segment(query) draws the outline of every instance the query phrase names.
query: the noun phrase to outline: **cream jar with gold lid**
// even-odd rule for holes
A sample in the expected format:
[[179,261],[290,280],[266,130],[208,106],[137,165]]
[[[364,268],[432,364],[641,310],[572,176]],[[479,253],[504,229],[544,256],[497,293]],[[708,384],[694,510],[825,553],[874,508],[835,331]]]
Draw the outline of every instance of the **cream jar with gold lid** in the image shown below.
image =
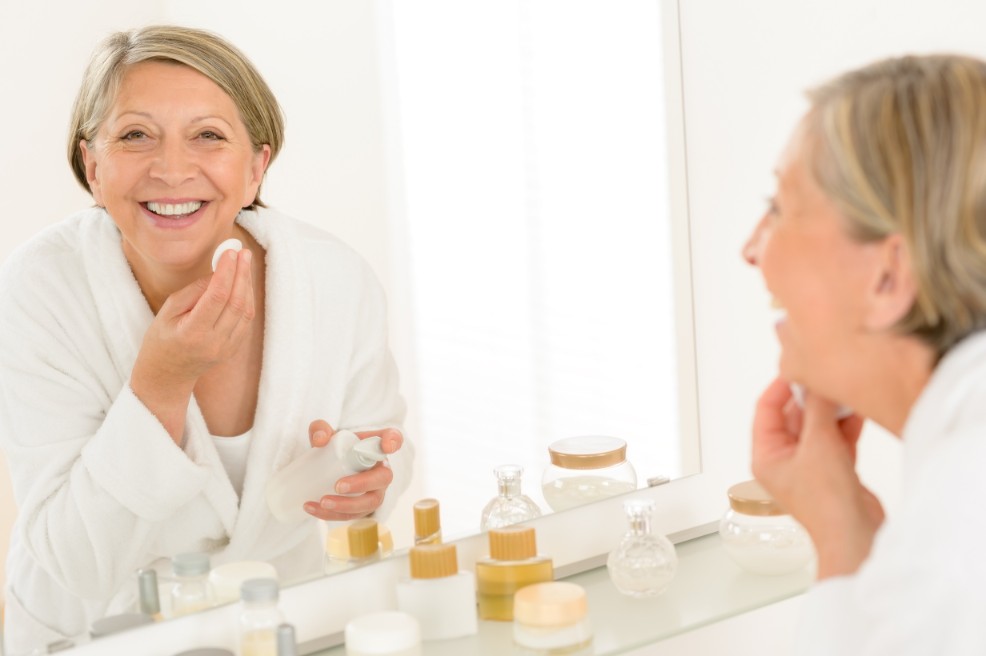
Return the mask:
[[586,592],[581,586],[568,582],[557,581],[533,584],[519,589],[514,596],[514,614],[513,635],[515,643],[525,649],[548,655],[563,654],[570,656],[592,653],[593,632],[588,620],[588,606]]
[[556,440],[548,447],[551,463],[544,471],[542,478],[542,492],[547,503],[555,512],[633,491],[637,484],[636,472],[626,457],[627,444],[623,439],[607,436],[579,436]]
[[811,540],[804,528],[791,516],[787,514],[757,481],[751,480],[731,486],[728,491],[730,507],[720,521],[719,532],[727,552],[743,569],[760,574],[775,575],[791,573],[806,567],[814,561],[815,554]]

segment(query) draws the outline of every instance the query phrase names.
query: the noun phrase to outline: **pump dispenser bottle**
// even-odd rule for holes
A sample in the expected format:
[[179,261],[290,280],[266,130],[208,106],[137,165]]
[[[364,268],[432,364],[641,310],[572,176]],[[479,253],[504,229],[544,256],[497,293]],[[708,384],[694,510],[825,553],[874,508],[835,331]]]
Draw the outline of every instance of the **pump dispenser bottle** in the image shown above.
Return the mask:
[[531,498],[521,492],[521,483],[523,468],[518,465],[509,464],[497,466],[494,470],[498,486],[498,495],[487,504],[482,513],[481,522],[481,530],[485,530],[502,527],[536,518],[541,516],[541,510]]
[[442,537],[441,533],[440,508],[438,500],[433,498],[426,498],[418,501],[413,505],[414,528],[414,544],[436,544],[441,543]]
[[478,629],[476,610],[475,583],[472,573],[458,570],[456,546],[452,544],[416,545],[409,550],[410,573],[412,578],[399,581],[397,587],[397,609],[418,619],[423,640],[449,639],[476,634]]
[[513,620],[513,607],[514,593],[525,586],[553,580],[553,566],[550,558],[537,556],[534,527],[510,526],[489,531],[489,541],[490,557],[477,560],[476,565],[477,591],[479,619],[509,621]]
[[363,471],[386,459],[379,436],[373,436],[362,440],[351,431],[341,430],[335,433],[325,447],[313,447],[300,457],[275,474],[269,481],[266,488],[266,496],[269,507],[274,517],[283,522],[296,522],[313,518],[302,508],[306,501],[317,501],[326,494],[338,494],[334,489],[339,478]]

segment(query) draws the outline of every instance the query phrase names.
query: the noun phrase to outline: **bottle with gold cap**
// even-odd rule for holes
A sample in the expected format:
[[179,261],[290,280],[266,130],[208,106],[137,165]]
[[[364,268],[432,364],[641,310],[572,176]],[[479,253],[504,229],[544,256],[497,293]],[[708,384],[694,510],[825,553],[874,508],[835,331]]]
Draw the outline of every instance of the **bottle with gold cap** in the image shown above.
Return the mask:
[[[330,528],[326,536],[325,548],[324,573],[329,574],[336,573],[350,568],[359,563],[352,560],[349,544],[349,524],[345,523]],[[392,533],[385,524],[377,522],[379,558],[385,558],[393,553],[394,546]]]
[[555,512],[636,490],[637,479],[635,470],[626,457],[627,442],[619,438],[606,436],[579,436],[557,440],[548,446],[551,463],[544,471],[542,478],[542,492],[547,503]]
[[414,528],[414,544],[436,544],[442,542],[439,500],[432,498],[418,500],[413,506]]
[[780,507],[767,491],[753,479],[731,486],[728,491],[730,507],[720,521],[719,532],[727,553],[743,568],[754,573],[773,575],[790,573],[806,567],[813,562],[815,556],[814,547],[806,530]]
[[367,518],[353,521],[347,526],[347,533],[349,549],[349,557],[352,565],[358,565],[379,560],[380,556],[378,523],[372,519]]
[[530,584],[553,581],[553,566],[551,558],[537,556],[535,532],[533,527],[515,525],[489,530],[489,541],[490,557],[476,560],[477,599],[479,619],[509,621],[513,620],[513,599],[516,591]]
[[413,616],[419,621],[422,640],[448,639],[477,634],[478,628],[476,609],[475,582],[472,572],[459,571],[455,544],[433,544],[412,546],[409,551],[410,578],[399,581],[397,587],[397,609]]
[[541,510],[533,500],[522,492],[521,487],[523,469],[520,465],[508,464],[495,467],[494,472],[497,479],[498,493],[484,508],[482,512],[480,527],[484,531],[530,520],[541,516]]

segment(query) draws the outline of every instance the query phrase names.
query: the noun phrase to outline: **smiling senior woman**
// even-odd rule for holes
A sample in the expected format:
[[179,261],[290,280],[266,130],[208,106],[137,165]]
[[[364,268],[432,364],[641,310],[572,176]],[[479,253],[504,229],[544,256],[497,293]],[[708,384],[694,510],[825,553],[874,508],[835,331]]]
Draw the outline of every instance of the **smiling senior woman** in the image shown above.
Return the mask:
[[[209,551],[213,563],[259,558],[274,563],[283,582],[319,573],[323,554],[316,521],[280,522],[271,516],[263,491],[270,476],[313,447],[325,446],[338,426],[380,437],[391,463],[348,477],[304,507],[314,519],[349,519],[388,510],[408,480],[410,455],[398,427],[404,408],[387,342],[384,294],[365,262],[331,235],[262,207],[258,194],[267,167],[282,147],[281,111],[267,85],[243,55],[214,34],[180,27],[152,27],[112,35],[98,48],[87,71],[74,110],[68,150],[73,171],[97,205],[41,232],[8,259],[0,275],[0,436],[11,470],[19,514],[9,555],[5,641],[11,655],[85,632],[95,618],[132,609],[136,594],[135,569],[151,566],[166,570],[170,557],[181,552]],[[245,245],[239,253],[227,250],[212,273],[213,251],[234,236]]]
[[[982,508],[986,493],[986,244],[986,63],[961,56],[922,56],[887,60],[849,73],[811,93],[811,106],[779,163],[777,194],[744,250],[745,257],[760,269],[767,287],[787,315],[776,327],[781,347],[780,374],[758,402],[753,431],[753,466],[756,477],[809,531],[818,552],[818,579],[805,604],[799,654],[985,654],[986,562],[981,553],[986,533]],[[880,502],[862,485],[855,471],[855,453],[863,416],[874,421],[902,439],[904,484],[901,506],[885,522]],[[802,412],[792,400],[789,380],[810,389]],[[858,415],[838,420],[836,403],[853,408]]]

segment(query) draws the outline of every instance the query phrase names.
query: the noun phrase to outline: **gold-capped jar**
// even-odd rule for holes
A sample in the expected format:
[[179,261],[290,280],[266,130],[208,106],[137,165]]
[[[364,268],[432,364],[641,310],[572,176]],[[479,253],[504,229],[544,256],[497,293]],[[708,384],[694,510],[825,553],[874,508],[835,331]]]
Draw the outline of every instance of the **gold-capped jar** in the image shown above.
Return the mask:
[[548,446],[551,463],[545,470],[542,477],[542,492],[547,503],[555,512],[629,492],[636,489],[637,480],[634,468],[626,458],[627,443],[622,439],[608,436],[578,436],[557,440]]
[[728,489],[729,507],[720,522],[719,532],[727,552],[742,568],[755,573],[773,575],[790,573],[806,567],[814,560],[814,548],[806,531],[794,518],[787,514],[757,481],[751,480],[736,484]]

